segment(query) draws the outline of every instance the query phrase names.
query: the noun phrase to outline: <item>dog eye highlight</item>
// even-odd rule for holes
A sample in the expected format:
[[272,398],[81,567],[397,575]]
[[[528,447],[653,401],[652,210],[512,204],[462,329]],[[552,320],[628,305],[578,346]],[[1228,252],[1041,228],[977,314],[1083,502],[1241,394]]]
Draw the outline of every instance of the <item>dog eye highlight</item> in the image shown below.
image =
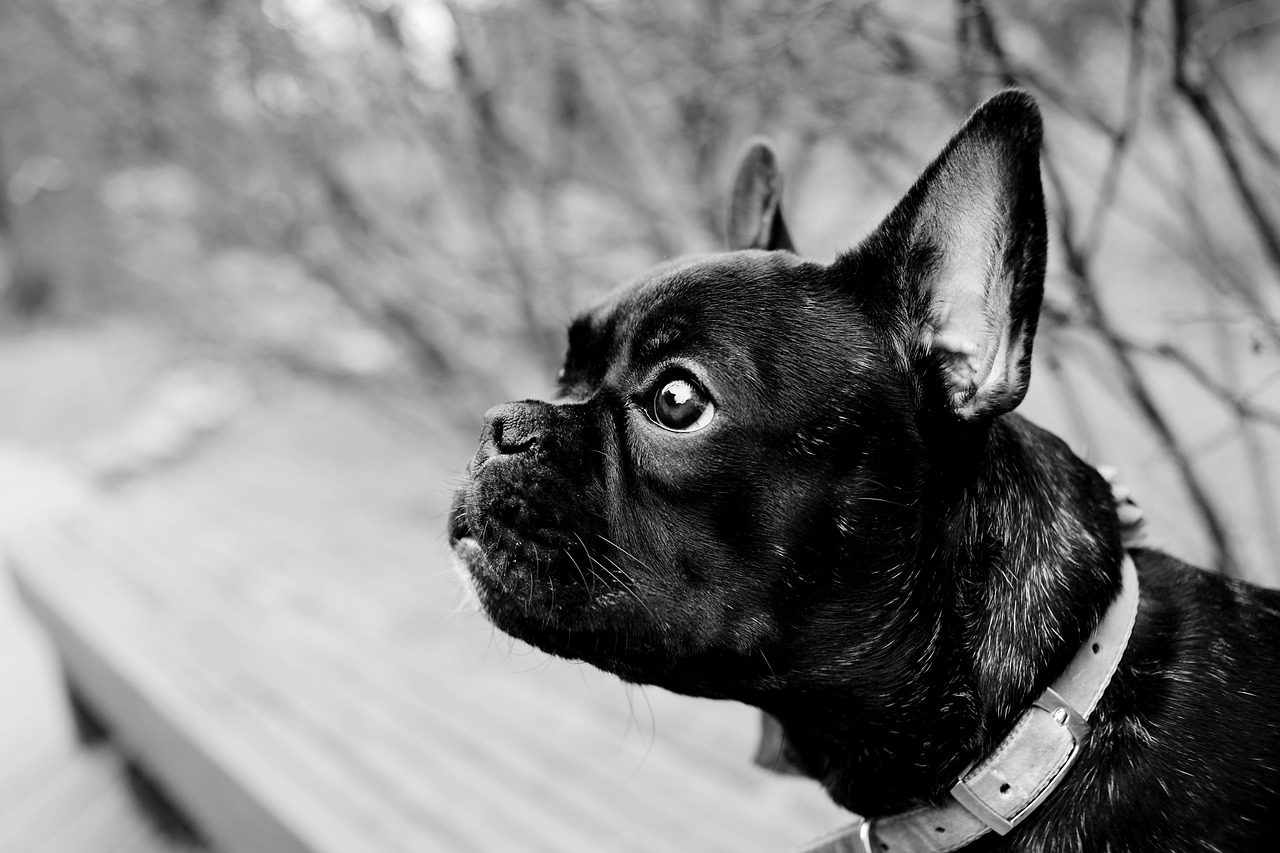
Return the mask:
[[694,432],[708,425],[714,416],[715,408],[710,398],[702,388],[695,383],[683,378],[676,378],[661,383],[653,399],[650,415],[654,422],[665,429],[678,432]]

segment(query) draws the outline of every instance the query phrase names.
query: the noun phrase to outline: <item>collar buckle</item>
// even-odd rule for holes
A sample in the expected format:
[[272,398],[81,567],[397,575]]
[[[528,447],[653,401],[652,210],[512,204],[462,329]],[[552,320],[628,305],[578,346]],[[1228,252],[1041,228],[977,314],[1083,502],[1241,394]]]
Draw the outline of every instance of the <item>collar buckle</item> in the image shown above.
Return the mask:
[[[951,791],[953,798],[971,814],[999,835],[1006,835],[1033,813],[1063,780],[1079,754],[1090,728],[1088,721],[1051,686],[1045,690],[1025,713],[999,751],[984,763],[964,774]],[[1037,756],[1036,766],[1029,768],[1022,766],[1022,755]]]
[[1090,726],[1085,717],[1052,687],[1048,687],[1032,704],[1032,706],[1046,712],[1060,725],[1065,727],[1072,736],[1078,749],[1090,730]]

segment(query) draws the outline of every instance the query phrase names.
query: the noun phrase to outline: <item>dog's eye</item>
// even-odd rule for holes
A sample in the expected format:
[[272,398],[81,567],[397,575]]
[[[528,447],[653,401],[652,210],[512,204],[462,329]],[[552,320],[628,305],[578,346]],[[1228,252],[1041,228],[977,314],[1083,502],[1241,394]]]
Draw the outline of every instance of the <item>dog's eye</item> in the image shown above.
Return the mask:
[[682,432],[691,432],[701,429],[711,422],[715,409],[708,395],[696,384],[685,379],[673,379],[662,384],[654,398],[652,409],[652,418],[658,425],[670,430]]

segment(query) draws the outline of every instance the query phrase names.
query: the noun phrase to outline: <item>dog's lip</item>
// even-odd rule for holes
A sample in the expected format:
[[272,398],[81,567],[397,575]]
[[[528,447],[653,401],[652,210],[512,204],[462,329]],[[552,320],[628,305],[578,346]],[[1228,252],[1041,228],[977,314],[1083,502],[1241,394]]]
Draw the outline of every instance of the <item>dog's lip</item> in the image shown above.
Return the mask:
[[484,555],[483,550],[477,540],[469,536],[457,540],[453,544],[453,551],[456,561],[472,573],[484,563]]
[[449,521],[449,544],[456,549],[463,540],[475,541],[466,518],[465,508],[459,503],[451,509]]
[[464,503],[460,501],[452,507],[449,518],[448,537],[454,560],[454,567],[470,588],[474,596],[478,597],[474,582],[476,576],[487,572],[489,564],[483,547],[473,534],[467,520]]

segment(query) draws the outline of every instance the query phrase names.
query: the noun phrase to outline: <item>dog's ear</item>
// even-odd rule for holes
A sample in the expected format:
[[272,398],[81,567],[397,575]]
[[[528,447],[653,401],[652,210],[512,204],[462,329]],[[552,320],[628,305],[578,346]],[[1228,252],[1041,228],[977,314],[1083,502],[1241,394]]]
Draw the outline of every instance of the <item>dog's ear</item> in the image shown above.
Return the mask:
[[769,142],[763,138],[757,137],[749,141],[741,157],[732,189],[728,218],[728,243],[731,250],[754,249],[795,251],[781,212],[782,176],[777,164],[777,158]]
[[1010,89],[981,104],[877,230],[848,258],[857,268],[849,272],[865,280],[870,264],[881,283],[880,292],[863,294],[867,304],[883,312],[882,321],[905,338],[897,342],[904,354],[944,396],[950,411],[963,420],[976,421],[1008,412],[1021,402],[1028,387],[1032,346],[1043,290],[1046,244],[1045,210],[1039,172],[1042,126],[1037,105],[1028,94]]

